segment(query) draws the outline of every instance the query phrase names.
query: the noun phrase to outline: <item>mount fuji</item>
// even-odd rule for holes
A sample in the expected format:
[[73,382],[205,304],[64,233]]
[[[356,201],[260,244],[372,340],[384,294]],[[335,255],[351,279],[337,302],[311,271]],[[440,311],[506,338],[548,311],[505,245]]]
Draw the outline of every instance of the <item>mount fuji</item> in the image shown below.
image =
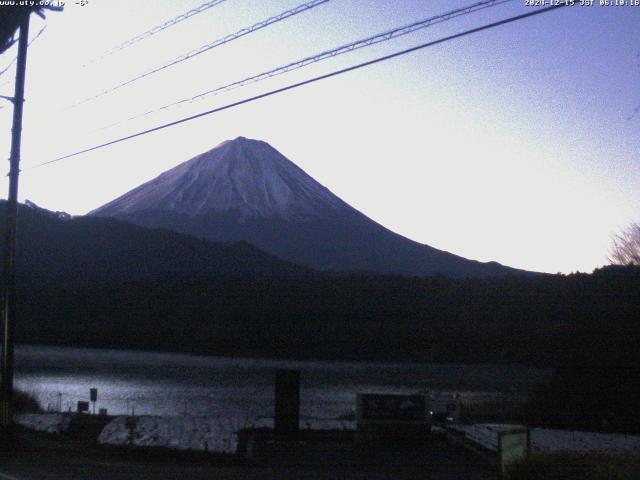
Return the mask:
[[350,206],[308,175],[266,142],[239,137],[228,141],[167,171],[90,213],[95,216],[112,217],[148,227],[160,227],[216,241],[246,241],[265,251],[292,262],[323,270],[379,272],[422,276],[440,273],[453,277],[483,277],[526,273],[494,262],[484,263],[471,260],[410,240],[387,229]]

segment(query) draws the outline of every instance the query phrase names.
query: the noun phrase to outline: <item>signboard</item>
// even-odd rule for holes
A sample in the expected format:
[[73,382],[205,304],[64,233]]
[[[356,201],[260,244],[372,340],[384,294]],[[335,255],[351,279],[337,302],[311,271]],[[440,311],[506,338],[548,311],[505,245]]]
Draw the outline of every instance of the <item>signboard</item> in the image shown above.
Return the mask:
[[95,402],[97,401],[97,397],[98,389],[96,388],[90,388],[90,400],[91,402]]
[[77,404],[77,412],[79,413],[88,412],[89,410],[89,402],[87,401],[78,401]]
[[426,423],[428,419],[425,398],[423,395],[402,395],[380,394],[358,394],[358,402],[357,417],[358,423],[400,423],[404,422],[415,423]]
[[526,456],[530,449],[529,431],[525,429],[523,430],[515,430],[499,432],[499,459],[502,473],[505,474],[512,465]]

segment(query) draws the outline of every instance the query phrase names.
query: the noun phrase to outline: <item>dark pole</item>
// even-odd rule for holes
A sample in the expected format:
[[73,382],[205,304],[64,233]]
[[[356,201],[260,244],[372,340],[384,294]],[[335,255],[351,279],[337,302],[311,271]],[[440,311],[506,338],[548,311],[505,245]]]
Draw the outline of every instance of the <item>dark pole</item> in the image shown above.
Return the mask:
[[26,13],[20,24],[14,100],[11,151],[10,155],[9,188],[8,200],[6,206],[6,229],[3,290],[2,295],[2,316],[3,338],[1,364],[0,401],[0,429],[4,432],[11,432],[13,421],[12,401],[13,397],[14,354],[15,299],[16,295],[15,276],[16,238],[18,185],[24,92],[30,13]]

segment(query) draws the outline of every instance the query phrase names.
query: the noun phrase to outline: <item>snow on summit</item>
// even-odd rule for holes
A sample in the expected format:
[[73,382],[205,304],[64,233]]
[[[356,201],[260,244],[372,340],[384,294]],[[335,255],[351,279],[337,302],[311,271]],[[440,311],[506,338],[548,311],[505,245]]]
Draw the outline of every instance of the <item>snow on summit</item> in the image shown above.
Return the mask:
[[483,263],[474,261],[416,242],[390,231],[347,204],[307,174],[266,142],[239,137],[226,142],[177,166],[90,213],[97,216],[116,218],[146,227],[163,228],[214,241],[226,242],[245,241],[264,251],[293,263],[323,270],[380,272],[413,275],[432,275],[439,273],[457,277],[501,275],[518,272],[493,262]]
[[233,212],[244,217],[309,217],[321,215],[328,210],[351,208],[343,202],[266,142],[239,137],[224,142],[207,152],[201,154],[179,165],[100,208],[99,214],[105,216],[115,212],[128,214],[152,209],[196,216],[213,211],[218,213]]

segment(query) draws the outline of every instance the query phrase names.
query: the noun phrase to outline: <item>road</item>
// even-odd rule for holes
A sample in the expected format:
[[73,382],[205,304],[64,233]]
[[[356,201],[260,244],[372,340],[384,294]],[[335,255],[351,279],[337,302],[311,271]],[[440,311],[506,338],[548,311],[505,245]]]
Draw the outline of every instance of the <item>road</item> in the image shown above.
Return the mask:
[[59,479],[96,480],[185,479],[194,480],[217,478],[221,480],[246,479],[306,479],[363,479],[378,480],[387,479],[402,480],[406,479],[453,480],[496,480],[496,473],[468,451],[450,445],[442,439],[434,442],[420,450],[409,451],[365,450],[345,443],[314,442],[296,443],[263,442],[254,446],[253,462],[249,463],[226,458],[210,458],[203,455],[174,456],[170,453],[151,456],[110,451],[94,447],[86,449],[39,440],[27,440],[21,447],[9,452],[0,452],[0,480],[50,480]]

